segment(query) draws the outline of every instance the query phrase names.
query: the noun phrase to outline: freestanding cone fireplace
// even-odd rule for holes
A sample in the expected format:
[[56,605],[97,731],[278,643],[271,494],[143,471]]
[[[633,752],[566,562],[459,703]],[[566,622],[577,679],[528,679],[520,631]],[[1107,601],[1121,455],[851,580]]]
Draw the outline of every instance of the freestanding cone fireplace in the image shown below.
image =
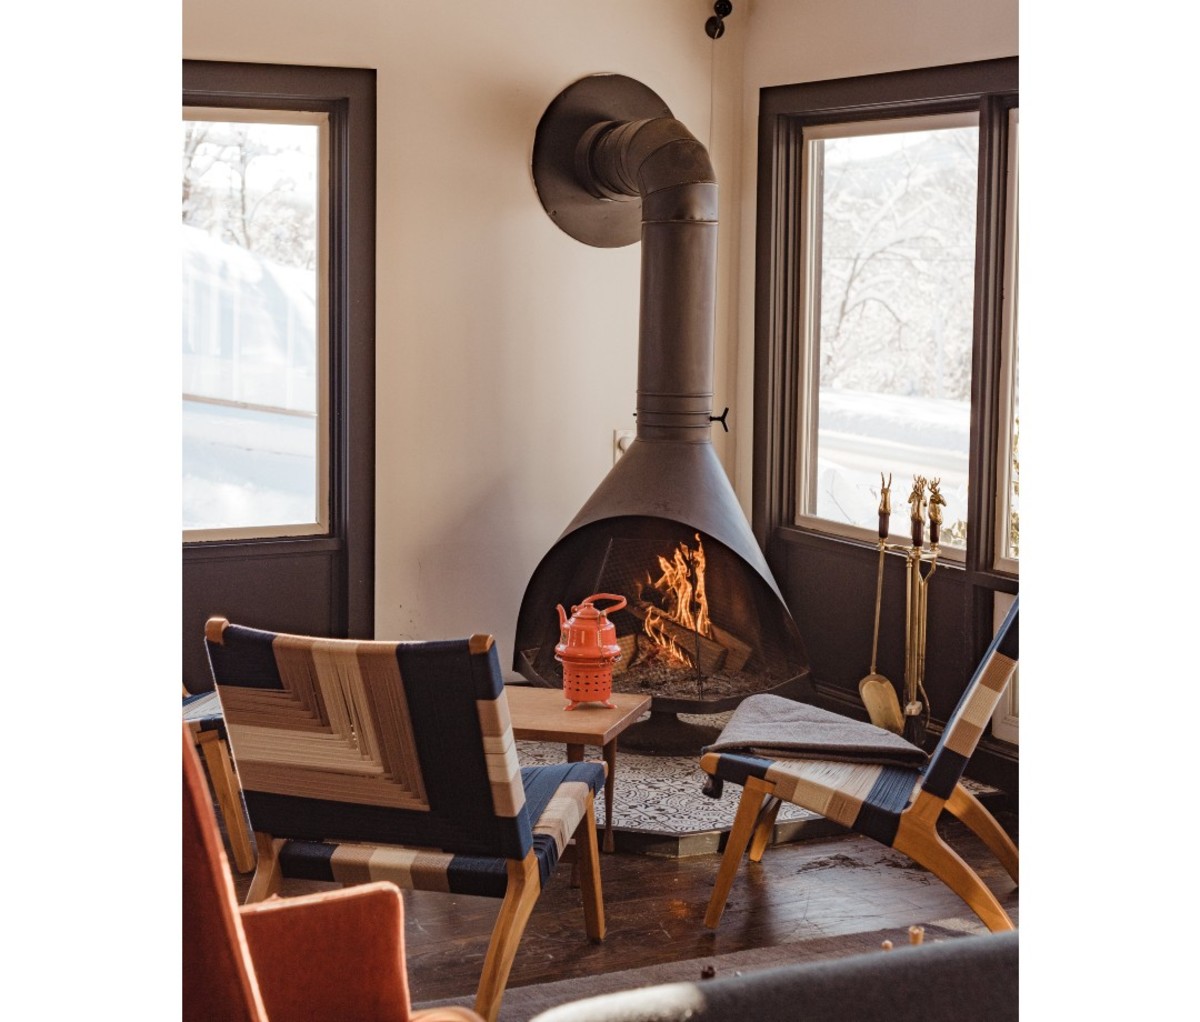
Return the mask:
[[713,714],[732,708],[750,693],[771,691],[809,701],[813,696],[804,644],[711,443],[712,407],[718,186],[707,152],[652,91],[629,77],[597,74],[574,83],[554,100],[539,123],[533,154],[533,176],[546,211],[570,236],[599,247],[616,247],[642,239],[642,259],[636,438],[534,570],[518,615],[514,669],[539,685],[562,686],[561,664],[553,656],[559,637],[558,603],[569,609],[595,593],[618,594],[627,604],[611,616],[622,653],[613,670],[613,690],[652,695],[651,719],[627,731],[622,743],[644,752],[690,755],[715,736],[717,729],[678,720],[678,714]]

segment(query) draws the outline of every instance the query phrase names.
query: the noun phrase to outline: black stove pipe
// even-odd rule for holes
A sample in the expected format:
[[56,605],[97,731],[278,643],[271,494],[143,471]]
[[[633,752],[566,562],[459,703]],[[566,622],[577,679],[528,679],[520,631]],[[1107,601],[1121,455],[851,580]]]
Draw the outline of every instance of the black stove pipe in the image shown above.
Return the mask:
[[637,403],[637,438],[645,440],[709,443],[712,405],[717,243],[717,187],[711,161],[703,145],[677,120],[665,117],[625,122],[600,122],[587,131],[577,146],[575,164],[581,185],[598,198],[642,197],[641,305]]
[[669,116],[627,121],[600,120],[582,133],[575,148],[574,167],[579,184],[597,199],[641,198],[641,277],[636,438],[562,534],[559,541],[584,526],[607,518],[649,516],[688,524],[724,543],[755,569],[782,602],[782,596],[711,442],[718,213],[718,192],[712,163],[704,146],[678,121]]

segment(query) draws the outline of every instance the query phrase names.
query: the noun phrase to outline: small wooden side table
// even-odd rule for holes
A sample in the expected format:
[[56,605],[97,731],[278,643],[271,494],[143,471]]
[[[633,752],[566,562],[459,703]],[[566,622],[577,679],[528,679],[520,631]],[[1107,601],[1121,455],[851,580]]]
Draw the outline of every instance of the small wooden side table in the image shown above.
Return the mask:
[[582,761],[586,744],[600,746],[608,769],[605,785],[605,827],[602,847],[605,852],[613,852],[612,815],[612,797],[614,788],[618,736],[650,709],[651,697],[634,694],[614,693],[609,698],[617,707],[611,710],[597,703],[582,704],[569,711],[564,708],[568,703],[560,689],[536,686],[509,685],[505,688],[515,739],[565,743],[568,762]]

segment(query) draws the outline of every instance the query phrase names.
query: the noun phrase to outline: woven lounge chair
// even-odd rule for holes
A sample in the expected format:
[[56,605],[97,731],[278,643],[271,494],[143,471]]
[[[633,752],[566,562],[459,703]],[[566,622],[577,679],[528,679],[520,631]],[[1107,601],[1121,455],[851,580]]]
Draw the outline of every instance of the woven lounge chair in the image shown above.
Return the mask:
[[701,767],[709,776],[705,792],[718,797],[726,779],[744,787],[704,921],[709,928],[718,926],[743,854],[749,845],[751,861],[760,861],[782,801],[794,803],[903,853],[935,874],[964,900],[991,931],[1014,929],[1012,920],[980,878],[939,835],[935,826],[944,808],[960,819],[989,847],[1015,882],[1018,875],[1018,849],[989,812],[961,783],[962,774],[1018,662],[1018,600],[1014,602],[930,756],[886,730],[767,694],[751,696],[740,705],[715,743],[702,751]]
[[502,898],[476,997],[475,1010],[489,1020],[495,1020],[517,947],[537,898],[572,836],[575,840],[586,933],[599,942],[605,930],[593,798],[606,779],[604,764],[586,762],[519,768],[497,653],[491,635],[437,642],[392,642],[325,639],[260,631],[212,617],[205,628],[208,653],[258,850],[258,864],[246,901],[251,904],[277,892],[284,877],[331,881],[348,885],[389,879],[402,888]]

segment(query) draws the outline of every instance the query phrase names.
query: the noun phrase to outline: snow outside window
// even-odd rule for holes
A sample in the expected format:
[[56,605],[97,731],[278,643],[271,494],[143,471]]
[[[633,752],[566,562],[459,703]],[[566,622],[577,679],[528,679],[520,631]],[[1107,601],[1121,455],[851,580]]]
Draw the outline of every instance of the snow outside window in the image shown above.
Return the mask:
[[804,127],[802,285],[803,354],[797,505],[799,523],[854,537],[876,532],[882,474],[892,480],[892,526],[899,539],[908,535],[906,500],[916,475],[939,480],[943,498],[942,550],[962,552],[966,544],[978,161],[978,114],[960,114]]
[[183,529],[187,540],[322,534],[329,531],[326,302],[327,114],[187,107],[183,116],[182,241],[183,299],[182,319]]

